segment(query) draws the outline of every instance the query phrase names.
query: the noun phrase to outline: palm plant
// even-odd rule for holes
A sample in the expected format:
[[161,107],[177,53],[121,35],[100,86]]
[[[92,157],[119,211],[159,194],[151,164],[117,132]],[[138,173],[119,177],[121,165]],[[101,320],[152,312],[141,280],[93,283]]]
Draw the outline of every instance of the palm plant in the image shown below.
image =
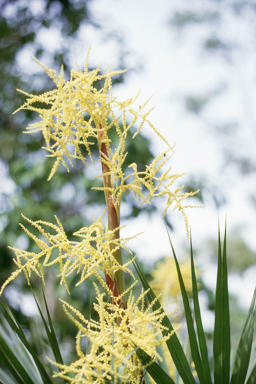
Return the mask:
[[[70,285],[70,276],[77,276],[76,285],[82,286],[89,277],[94,276],[96,297],[93,307],[98,316],[97,320],[88,318],[68,301],[60,299],[67,317],[73,322],[77,330],[76,343],[77,358],[69,364],[64,363],[61,354],[61,347],[56,336],[45,297],[46,317],[35,299],[43,322],[52,357],[47,360],[56,367],[54,372],[34,349],[5,301],[0,302],[6,317],[0,332],[0,357],[11,376],[5,370],[0,370],[0,379],[3,384],[27,384],[69,382],[73,384],[99,383],[118,383],[141,384],[147,380],[144,374],[146,370],[156,383],[174,383],[174,379],[160,366],[161,346],[166,344],[177,370],[178,376],[185,384],[210,384],[212,379],[200,312],[192,248],[191,244],[191,265],[194,313],[196,324],[196,329],[176,255],[173,250],[183,299],[192,357],[195,367],[196,379],[173,326],[148,283],[134,255],[127,262],[123,261],[123,250],[130,252],[126,244],[132,238],[122,238],[120,234],[122,227],[120,221],[123,194],[128,191],[143,204],[150,204],[152,199],[162,196],[167,199],[164,216],[171,205],[180,211],[184,217],[188,235],[188,220],[186,210],[190,205],[183,205],[183,201],[197,192],[181,192],[182,186],[172,190],[173,184],[182,174],[171,174],[167,164],[174,149],[148,119],[151,109],[146,111],[148,101],[135,108],[139,95],[121,102],[112,94],[112,77],[124,72],[117,71],[100,74],[100,67],[89,72],[87,55],[84,70],[71,71],[70,81],[65,81],[62,70],[60,75],[39,63],[56,84],[56,89],[38,96],[27,94],[27,101],[20,109],[38,112],[40,120],[27,128],[29,133],[42,132],[48,153],[55,161],[49,176],[50,181],[61,164],[68,170],[74,161],[80,160],[87,166],[86,154],[96,166],[91,147],[98,145],[98,161],[101,165],[101,171],[95,179],[102,179],[102,184],[96,184],[93,188],[104,193],[106,206],[105,211],[87,227],[82,228],[73,234],[73,238],[69,239],[64,227],[56,215],[55,224],[39,220],[34,221],[22,216],[32,230],[21,224],[25,232],[36,245],[31,251],[14,248],[16,269],[2,286],[0,293],[23,272],[30,286],[32,273],[45,284],[45,269],[54,266],[59,269],[57,275],[68,292],[76,287]],[[228,384],[230,365],[230,338],[225,235],[223,252],[219,241],[218,270],[216,297],[216,318],[214,334],[214,384]],[[146,123],[156,134],[167,148],[141,171],[134,161],[125,169],[124,165],[127,154],[125,147],[128,134],[137,121],[140,125],[133,135],[134,140]],[[231,384],[244,382],[247,373],[255,323],[255,293],[236,356],[231,380]],[[138,281],[135,277],[131,268],[133,262],[145,289],[138,294],[134,288]],[[252,384],[255,377],[255,366],[246,383]],[[125,287],[124,273],[130,275],[131,283]],[[128,124],[125,119],[128,112],[133,120]],[[104,83],[101,89],[95,87],[100,81]],[[104,222],[105,212],[107,216],[107,226]]]

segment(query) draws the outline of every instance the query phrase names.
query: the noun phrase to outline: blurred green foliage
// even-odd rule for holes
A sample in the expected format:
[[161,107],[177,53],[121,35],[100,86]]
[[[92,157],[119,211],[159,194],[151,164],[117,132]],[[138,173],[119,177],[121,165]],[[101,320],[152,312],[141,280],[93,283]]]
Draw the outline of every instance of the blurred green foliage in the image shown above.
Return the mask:
[[[44,144],[40,134],[27,135],[23,133],[27,126],[37,118],[32,111],[22,111],[14,115],[12,114],[25,100],[25,96],[16,90],[21,89],[29,93],[39,94],[53,88],[53,81],[43,72],[26,67],[26,56],[32,55],[48,66],[57,70],[63,65],[65,78],[69,78],[70,58],[73,53],[73,45],[79,37],[79,32],[83,26],[88,25],[104,35],[104,39],[114,39],[117,44],[118,69],[124,69],[126,53],[120,37],[103,29],[94,19],[89,10],[90,1],[68,0],[42,0],[37,2],[17,0],[1,2],[0,7],[0,168],[1,177],[0,192],[0,287],[14,268],[13,253],[8,246],[34,250],[36,246],[24,233],[19,224],[22,220],[21,213],[32,220],[55,221],[54,214],[63,223],[68,236],[92,221],[91,216],[98,217],[104,209],[104,193],[90,189],[94,186],[101,185],[101,179],[92,180],[91,176],[93,172],[91,167],[87,168],[80,162],[75,161],[72,169],[68,172],[61,166],[51,182],[47,181],[54,160],[45,157],[46,151],[41,148]],[[75,339],[75,330],[64,314],[60,304],[56,302],[52,293],[59,289],[57,296],[65,298],[66,293],[63,287],[59,287],[53,273],[48,272],[46,276],[46,293],[51,311],[60,333],[64,330],[63,342]],[[130,132],[128,135],[126,164],[136,162],[140,170],[153,159],[150,141],[140,133],[134,141]],[[29,329],[29,320],[24,309],[24,301],[21,297],[29,299],[31,293],[24,276],[16,280],[15,286],[6,289],[6,296],[22,325]],[[83,286],[71,290],[72,294],[69,299],[85,316],[89,317],[94,296],[91,277]],[[121,219],[138,216],[141,211],[132,195],[126,194],[126,213]],[[54,40],[56,26],[64,42],[54,49],[46,40],[39,38],[44,32],[51,32]],[[98,149],[95,144],[93,155],[100,174],[100,164],[98,160]],[[150,214],[157,209],[153,203],[144,209]],[[113,86],[124,81],[123,74],[114,79]],[[36,279],[32,279],[35,290],[40,297],[40,289]],[[94,42],[88,41],[85,47],[85,56],[89,45]],[[75,287],[76,277],[69,283]],[[167,225],[172,226],[166,218]]]
[[[0,144],[0,171],[1,175],[0,196],[0,286],[7,279],[14,267],[12,260],[13,254],[8,246],[24,248],[33,250],[33,245],[19,225],[22,213],[32,220],[41,220],[53,222],[55,214],[63,222],[68,236],[90,222],[92,216],[98,217],[104,208],[104,194],[90,188],[101,184],[101,180],[92,181],[87,172],[91,173],[90,166],[87,170],[83,164],[75,161],[74,166],[69,173],[62,167],[49,183],[47,180],[53,163],[52,159],[45,158],[46,151],[40,148],[45,144],[40,134],[27,135],[23,133],[27,126],[36,119],[35,114],[29,111],[23,111],[16,114],[11,114],[25,101],[25,96],[18,92],[17,88],[30,93],[38,94],[53,88],[54,84],[45,73],[31,71],[24,63],[24,53],[32,55],[49,66],[59,71],[61,64],[64,68],[64,76],[69,77],[71,55],[73,43],[77,40],[80,29],[85,25],[89,25],[99,32],[102,27],[95,22],[88,8],[90,1],[68,0],[43,0],[38,2],[17,0],[0,2]],[[49,272],[46,277],[47,282],[46,293],[49,300],[49,304],[60,331],[64,328],[69,341],[74,336],[75,331],[64,315],[61,306],[54,301],[53,291],[62,290]],[[149,140],[141,135],[137,135],[137,141],[132,141],[130,133],[127,148],[129,154],[126,159],[127,162],[137,162],[139,167],[149,162],[152,158]],[[29,319],[21,312],[22,302],[20,292],[28,298],[31,294],[24,277],[17,280],[14,291],[10,291],[8,298],[21,323],[29,329]],[[90,304],[94,294],[89,279],[83,286],[71,291],[74,304],[86,315],[92,310]],[[43,43],[39,36],[46,31],[52,31],[54,40],[54,29],[56,25],[65,43],[54,49],[48,46],[48,41]],[[124,53],[120,37],[102,30],[105,39],[110,38],[117,41],[119,49],[117,53],[119,65],[117,69],[123,69]],[[129,197],[129,215],[138,215],[140,211],[131,197]],[[98,160],[98,150],[95,145],[93,156],[100,172],[100,164]],[[114,86],[124,81],[120,74],[114,80]],[[149,213],[156,209],[153,204],[149,209]],[[85,56],[88,46],[93,42],[89,41],[85,47]],[[66,297],[64,289],[59,296]],[[75,277],[71,284],[76,285]],[[35,278],[34,286],[38,289]]]

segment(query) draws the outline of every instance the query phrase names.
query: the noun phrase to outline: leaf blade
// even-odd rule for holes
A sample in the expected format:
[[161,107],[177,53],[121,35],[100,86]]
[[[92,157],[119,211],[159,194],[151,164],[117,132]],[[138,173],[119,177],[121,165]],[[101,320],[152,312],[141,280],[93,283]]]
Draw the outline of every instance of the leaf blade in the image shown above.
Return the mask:
[[157,384],[175,384],[175,383],[169,375],[155,362],[153,360],[147,353],[140,348],[136,348],[136,353],[144,367],[154,380]]
[[173,254],[175,262],[180,287],[182,296],[185,313],[186,320],[188,332],[191,355],[195,365],[196,370],[199,380],[201,384],[206,384],[202,363],[195,331],[193,322],[192,313],[190,307],[187,293],[185,287],[178,261],[168,232],[168,235]]
[[[171,355],[178,372],[182,379],[185,384],[197,384],[193,376],[189,365],[180,342],[176,334],[174,332],[173,335],[165,342]],[[145,290],[148,290],[147,297],[150,303],[154,301],[152,308],[154,311],[156,310],[164,311],[159,301],[156,297],[155,294],[146,279],[146,277],[139,265],[136,259],[133,262],[140,279]],[[163,318],[162,323],[169,331],[163,331],[164,336],[170,332],[175,331],[170,321],[166,315]]]
[[35,301],[46,331],[47,335],[49,341],[54,355],[56,360],[58,363],[63,365],[63,361],[60,350],[55,331],[54,332],[53,324],[51,318],[44,291],[42,286],[42,292],[45,306],[48,320],[49,326],[48,326],[38,302],[33,291],[32,289],[32,291],[34,298]]
[[18,382],[18,383],[23,384],[21,383],[28,384],[35,384],[26,370],[15,355],[0,334],[0,355],[8,368]]
[[41,361],[34,350],[33,349],[28,342],[22,329],[19,325],[14,316],[8,304],[4,298],[3,297],[1,298],[5,301],[0,300],[0,304],[4,310],[5,313],[7,317],[9,323],[12,328],[17,334],[23,344],[28,351],[31,355],[39,371],[44,384],[53,384],[53,382],[51,378],[48,374],[43,365]]
[[211,374],[210,370],[210,366],[208,356],[208,352],[205,335],[202,323],[202,319],[201,314],[199,303],[198,292],[197,282],[194,263],[192,243],[192,238],[191,241],[190,245],[191,259],[191,268],[192,286],[193,298],[195,317],[197,329],[198,338],[200,351],[201,355],[202,363],[204,370],[205,379],[207,383],[212,384]]
[[251,353],[256,317],[256,289],[255,289],[248,314],[238,346],[236,354],[232,373],[231,384],[235,384],[244,383],[247,375]]
[[216,384],[225,384],[229,382],[230,368],[230,319],[229,308],[228,287],[227,268],[226,245],[226,225],[225,230],[223,252],[221,251],[220,230],[218,232],[218,262],[217,279],[216,288],[215,311],[215,318],[214,331],[213,344],[214,366],[214,380]]

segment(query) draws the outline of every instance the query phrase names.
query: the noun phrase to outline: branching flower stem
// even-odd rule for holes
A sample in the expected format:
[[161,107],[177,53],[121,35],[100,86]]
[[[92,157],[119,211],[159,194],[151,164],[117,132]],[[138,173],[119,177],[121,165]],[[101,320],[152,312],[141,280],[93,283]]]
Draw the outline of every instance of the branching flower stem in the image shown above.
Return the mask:
[[[105,212],[89,226],[80,229],[72,235],[79,237],[79,241],[70,241],[60,220],[55,216],[56,224],[40,220],[33,221],[23,216],[25,220],[37,230],[38,236],[21,225],[25,232],[40,249],[36,252],[14,248],[16,269],[6,281],[0,289],[0,296],[7,285],[24,271],[29,285],[32,271],[45,283],[44,270],[56,264],[59,268],[60,284],[64,284],[69,293],[68,279],[76,273],[79,277],[78,286],[93,274],[97,280],[95,286],[98,302],[93,304],[100,320],[86,319],[77,309],[63,301],[65,311],[78,329],[76,348],[78,359],[69,365],[54,363],[61,370],[53,377],[60,377],[74,384],[87,383],[102,384],[108,381],[119,380],[133,384],[144,384],[143,367],[134,351],[134,344],[145,351],[155,361],[161,358],[156,348],[170,338],[171,334],[163,324],[164,311],[154,309],[154,299],[149,306],[145,305],[146,292],[142,291],[139,297],[135,299],[133,289],[137,281],[129,267],[134,259],[123,263],[121,249],[128,251],[125,244],[137,235],[126,238],[120,237],[120,209],[123,193],[130,191],[141,204],[150,204],[153,198],[162,196],[167,199],[164,215],[171,206],[181,212],[185,220],[186,229],[189,236],[189,226],[186,210],[191,206],[182,204],[184,199],[197,192],[181,192],[182,186],[172,190],[173,183],[184,174],[171,174],[167,163],[173,152],[173,148],[147,118],[151,110],[144,110],[150,98],[138,109],[134,106],[138,100],[139,92],[135,97],[122,101],[112,95],[112,77],[126,71],[109,71],[105,74],[100,74],[100,67],[89,71],[87,54],[84,70],[71,70],[70,80],[65,81],[62,68],[60,75],[37,61],[54,81],[56,88],[40,95],[33,95],[22,91],[27,97],[26,102],[17,110],[28,110],[39,114],[40,120],[28,126],[26,133],[42,132],[46,144],[47,156],[56,158],[49,176],[50,181],[61,164],[69,171],[68,163],[73,166],[73,160],[80,160],[87,166],[87,156],[95,166],[93,153],[95,141],[98,142],[101,170],[94,179],[102,178],[102,186],[91,187],[96,190],[104,191],[108,221],[108,229],[102,222]],[[139,126],[131,139],[135,139],[145,124],[152,129],[165,145],[164,151],[153,159],[143,170],[138,170],[137,163],[125,164],[127,158],[126,145],[128,132],[136,126],[136,122]],[[129,273],[134,280],[125,290],[124,273]],[[89,352],[83,353],[82,340],[86,337],[89,342]],[[95,86],[98,81],[105,82],[100,90]],[[127,124],[126,117],[127,112],[132,117],[131,122]],[[112,141],[110,132],[114,134],[118,141]],[[103,290],[101,294],[98,284]],[[115,115],[119,110],[120,116]],[[120,366],[123,371],[120,375]]]

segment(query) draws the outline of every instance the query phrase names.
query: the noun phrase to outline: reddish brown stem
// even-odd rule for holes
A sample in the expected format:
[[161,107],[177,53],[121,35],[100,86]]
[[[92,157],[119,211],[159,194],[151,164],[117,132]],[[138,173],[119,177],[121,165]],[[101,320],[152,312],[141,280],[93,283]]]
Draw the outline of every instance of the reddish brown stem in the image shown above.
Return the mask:
[[[119,213],[114,203],[112,194],[109,190],[105,190],[105,195],[108,217],[108,229],[114,231],[113,238],[114,240],[120,238],[119,226],[120,226],[119,217]],[[108,158],[108,154],[105,142],[101,142],[103,135],[102,126],[100,123],[99,126],[100,152],[101,159],[103,179],[103,183],[105,188],[112,188],[111,178],[109,166],[105,163]],[[121,294],[124,290],[124,277],[122,271],[117,271],[114,279],[114,283],[118,293]],[[122,258],[121,251],[122,250],[118,249],[114,252],[114,256],[119,264],[122,265]],[[113,291],[114,295],[115,297],[115,293]],[[114,285],[111,286],[114,287]]]
[[[105,274],[106,282],[113,295],[111,298],[111,302],[115,304],[120,308],[124,310],[127,308],[126,302],[122,299],[114,299],[119,297],[120,294],[124,292],[124,277],[122,271],[117,271],[113,279],[106,273]],[[114,203],[112,194],[109,190],[105,190],[105,196],[107,208],[108,218],[108,228],[114,231],[113,239],[118,239],[120,238],[119,225],[120,227],[119,216],[119,212],[117,211],[117,207]],[[104,188],[112,188],[111,178],[110,171],[108,165],[104,162],[109,158],[107,150],[106,144],[101,142],[103,135],[102,126],[103,125],[99,124],[99,136],[101,144],[100,147],[100,152],[103,178]],[[120,248],[115,251],[114,255],[117,261],[122,265],[122,257]],[[145,380],[143,368],[140,372],[141,380],[141,384],[145,384]],[[118,324],[121,322],[121,318],[117,316],[116,320]]]
[[113,280],[106,272],[105,274],[106,282],[109,288],[112,292],[114,297],[112,299],[111,297],[111,302],[116,304],[121,308],[126,309],[126,305],[124,301],[121,299],[115,300],[114,298],[119,296],[119,294],[120,294],[116,283],[116,279]]

